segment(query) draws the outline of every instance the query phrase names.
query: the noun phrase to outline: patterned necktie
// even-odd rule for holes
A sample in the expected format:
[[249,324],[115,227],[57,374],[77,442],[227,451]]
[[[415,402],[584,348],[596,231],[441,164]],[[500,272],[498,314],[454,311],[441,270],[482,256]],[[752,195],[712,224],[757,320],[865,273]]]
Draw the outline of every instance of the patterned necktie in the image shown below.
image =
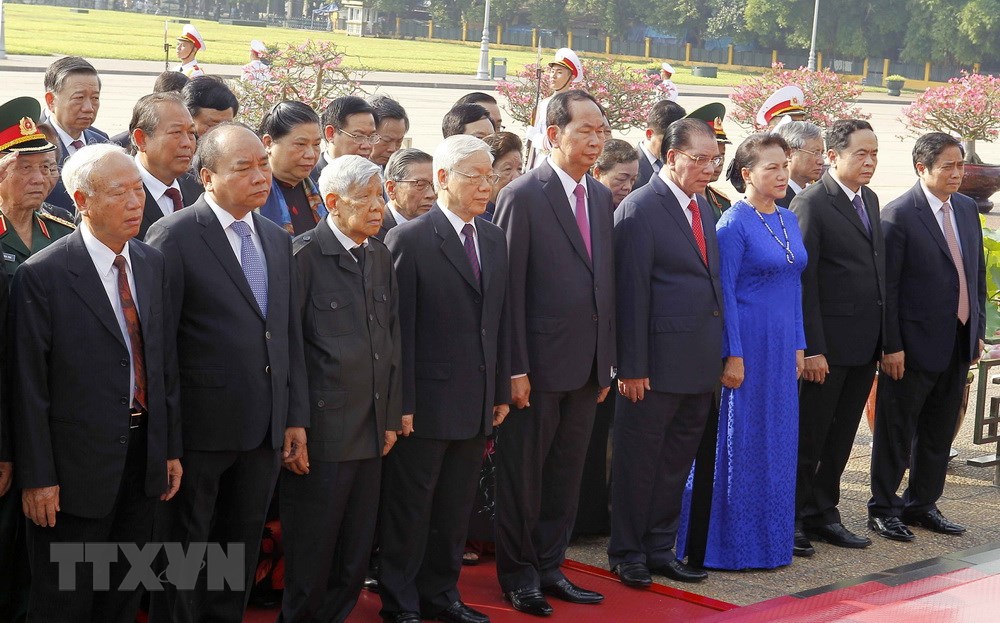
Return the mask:
[[230,227],[241,238],[240,264],[264,318],[267,316],[267,281],[263,262],[252,240],[252,233],[248,224],[242,221],[234,221]]
[[71,142],[70,145],[74,150],[78,150],[82,148],[84,145],[83,141],[78,139]]
[[113,265],[117,271],[117,278],[118,292],[125,322],[127,334],[131,347],[133,373],[133,396],[135,405],[145,409],[147,404],[146,385],[146,374],[144,360],[143,340],[139,316],[131,291],[128,280],[125,258],[121,255],[116,255]]
[[859,191],[855,196],[852,203],[869,236],[871,236],[872,230],[871,223]]
[[659,158],[654,161],[653,168],[654,172],[658,172],[662,169],[663,163]]
[[590,225],[587,216],[587,211],[585,201],[585,189],[582,184],[578,184],[574,190],[574,194],[576,199],[575,219],[587,251],[588,257],[592,258],[592,249]]
[[967,281],[964,266],[964,262],[950,216],[952,209],[950,202],[945,202],[941,209],[943,217],[943,232],[954,264],[958,274],[959,284],[959,297],[957,311],[957,316],[963,325],[968,321],[970,312]]
[[465,253],[471,265],[472,271],[477,283],[481,283],[481,266],[476,251],[474,238],[475,234],[475,227],[470,223],[463,225],[462,233],[465,237],[464,244]]
[[184,207],[180,191],[176,188],[170,187],[165,190],[164,194],[171,199],[173,205],[173,209],[175,212],[180,210]]
[[696,200],[692,200],[688,207],[692,214],[692,232],[702,259],[706,266],[708,265],[706,244],[699,207]]

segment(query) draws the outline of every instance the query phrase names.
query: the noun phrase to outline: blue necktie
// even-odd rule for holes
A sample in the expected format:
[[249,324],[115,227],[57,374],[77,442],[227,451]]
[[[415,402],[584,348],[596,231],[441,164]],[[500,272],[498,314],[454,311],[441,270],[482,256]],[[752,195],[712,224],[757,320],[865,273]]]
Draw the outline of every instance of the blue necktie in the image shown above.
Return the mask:
[[267,281],[263,261],[254,245],[251,237],[252,233],[249,225],[242,221],[234,221],[230,227],[241,238],[240,262],[245,276],[263,315],[266,319],[267,313]]
[[870,237],[872,230],[871,223],[865,208],[863,201],[859,192],[853,199],[852,203],[868,234]]

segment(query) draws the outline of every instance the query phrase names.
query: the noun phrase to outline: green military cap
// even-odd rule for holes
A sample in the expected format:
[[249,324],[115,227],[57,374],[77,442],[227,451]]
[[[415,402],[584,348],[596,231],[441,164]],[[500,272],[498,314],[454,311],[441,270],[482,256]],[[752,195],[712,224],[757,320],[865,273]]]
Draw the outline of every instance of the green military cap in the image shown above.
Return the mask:
[[731,144],[726,135],[722,123],[726,113],[725,107],[722,103],[714,102],[697,109],[689,113],[685,118],[699,119],[706,122],[713,130],[716,136],[717,142]]
[[44,134],[38,129],[37,125],[41,110],[40,105],[36,99],[29,97],[17,97],[0,106],[0,152],[13,152],[40,153],[54,150],[55,146],[48,142]]

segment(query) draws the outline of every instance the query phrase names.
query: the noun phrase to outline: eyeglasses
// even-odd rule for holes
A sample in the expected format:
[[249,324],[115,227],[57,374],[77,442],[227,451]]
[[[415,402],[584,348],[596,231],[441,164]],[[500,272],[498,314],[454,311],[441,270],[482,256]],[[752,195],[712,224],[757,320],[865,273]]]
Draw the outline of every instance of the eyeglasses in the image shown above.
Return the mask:
[[451,169],[452,172],[457,173],[469,179],[475,179],[486,183],[491,186],[494,186],[500,179],[500,175],[493,173],[495,174],[482,175],[466,173],[455,169]]
[[694,161],[699,166],[704,166],[709,163],[714,167],[720,166],[723,162],[723,156],[717,156],[712,157],[704,156],[693,156],[685,152],[678,150],[674,150]]
[[427,190],[433,185],[431,181],[424,179],[401,179],[396,181],[399,183],[403,183],[412,184],[418,192],[423,192]]
[[17,175],[26,177],[37,171],[44,177],[58,177],[60,174],[60,167],[55,164],[44,163],[35,165],[26,163],[20,163],[14,168]]
[[348,132],[342,129],[337,129],[338,132],[349,137],[359,144],[368,143],[366,144],[375,145],[381,141],[381,136],[377,133],[370,136],[365,136]]
[[809,154],[815,158],[819,159],[821,158],[825,160],[826,156],[824,152],[815,152],[807,149],[801,148],[795,148],[795,151],[798,151]]

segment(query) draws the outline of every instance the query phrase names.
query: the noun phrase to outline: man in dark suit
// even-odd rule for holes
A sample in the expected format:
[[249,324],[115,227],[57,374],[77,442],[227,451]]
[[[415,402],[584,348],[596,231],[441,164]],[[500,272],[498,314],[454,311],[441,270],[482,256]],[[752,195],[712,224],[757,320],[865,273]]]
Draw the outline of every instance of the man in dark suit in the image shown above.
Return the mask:
[[576,514],[583,466],[598,403],[606,398],[615,361],[615,319],[611,192],[588,174],[604,145],[604,116],[598,103],[584,91],[572,90],[553,96],[547,107],[547,137],[554,147],[550,158],[500,191],[495,220],[506,232],[510,259],[510,294],[512,337],[512,397],[516,407],[497,441],[497,562],[499,581],[507,599],[520,611],[547,616],[552,610],[542,592],[576,603],[600,603],[604,596],[572,584],[560,570]]
[[657,102],[650,111],[647,117],[647,124],[644,137],[636,146],[639,156],[639,173],[632,191],[637,190],[649,182],[652,176],[662,168],[663,162],[662,142],[667,129],[671,123],[682,118],[686,115],[685,109],[675,102],[665,99]]
[[90,564],[78,566],[73,591],[61,586],[60,564],[50,548],[62,543],[133,543],[140,547],[150,540],[157,498],[168,500],[177,492],[181,478],[181,432],[178,405],[175,343],[168,337],[169,295],[163,255],[135,240],[142,203],[140,175],[131,159],[116,145],[85,146],[64,169],[63,177],[83,219],[80,229],[29,258],[16,273],[12,289],[11,351],[15,460],[28,526],[28,548],[32,579],[28,610],[28,621],[114,621],[132,623],[138,610],[140,591],[120,586],[131,565],[112,561],[108,591],[95,591],[100,579]]
[[[918,139],[913,150],[913,161],[919,180],[906,194],[888,204],[881,214],[886,248],[886,329],[877,399],[871,474],[872,497],[869,503],[869,527],[882,537],[906,542],[916,538],[904,524],[921,526],[937,533],[956,535],[966,532],[964,527],[946,519],[935,505],[943,492],[951,443],[957,428],[968,367],[979,360],[985,338],[986,272],[981,228],[976,203],[958,192],[964,173],[964,151],[959,140],[945,133],[928,133]],[[907,467],[909,471],[908,487],[901,498],[896,494]]]
[[825,161],[824,143],[821,129],[814,124],[804,121],[791,121],[778,126],[774,131],[786,141],[791,149],[791,154],[788,160],[789,166],[789,179],[785,197],[775,202],[782,207],[788,208],[795,196],[804,190],[808,184],[814,183],[822,177]]
[[679,581],[695,582],[708,577],[705,572],[688,567],[673,554],[675,531],[680,512],[683,489],[707,421],[721,371],[722,335],[720,266],[713,211],[701,194],[711,179],[719,154],[714,130],[698,118],[673,122],[663,139],[665,166],[641,191],[631,194],[615,212],[615,242],[619,393],[613,435],[615,446],[612,466],[615,482],[612,492],[612,532],[608,550],[610,566],[626,585],[643,588],[651,583],[650,570]]
[[314,181],[318,181],[321,170],[336,158],[343,155],[358,155],[369,159],[375,146],[380,140],[376,127],[375,109],[365,100],[356,96],[343,96],[333,99],[322,115],[323,134],[326,141],[326,147],[312,171],[310,175]]
[[305,369],[291,240],[283,229],[252,211],[265,203],[272,181],[265,148],[254,133],[240,124],[222,124],[201,138],[194,164],[205,186],[205,194],[191,206],[155,222],[147,234],[147,243],[165,253],[181,378],[180,400],[184,431],[184,467],[189,483],[167,509],[165,540],[182,543],[211,542],[238,544],[245,548],[245,587],[207,591],[203,572],[196,591],[178,591],[172,584],[153,596],[151,620],[172,623],[207,620],[241,622],[254,576],[263,525],[281,463],[298,474],[308,472],[305,428],[309,423]]
[[383,207],[378,165],[358,156],[343,156],[324,169],[319,187],[329,214],[312,230],[295,239],[294,250],[299,278],[298,309],[302,322],[311,401],[308,475],[282,472],[280,502],[287,578],[280,619],[283,623],[345,620],[356,603],[364,580],[376,527],[383,455],[391,449],[401,426],[400,339],[398,320],[398,291],[390,253],[384,245],[372,238],[380,225]]
[[850,454],[863,408],[873,383],[877,358],[882,354],[885,290],[885,258],[877,195],[867,187],[876,168],[879,143],[868,121],[839,119],[828,130],[825,137],[831,168],[820,180],[796,196],[790,207],[798,218],[810,262],[803,274],[803,318],[807,347],[800,391],[800,414],[796,501],[796,524],[794,554],[808,556],[814,552],[809,539],[819,539],[840,547],[864,548],[872,544],[869,538],[856,535],[843,526],[839,512],[840,480]]
[[[87,144],[110,142],[107,134],[93,127],[100,105],[101,81],[95,68],[85,59],[78,57],[63,57],[52,63],[47,69],[44,77],[45,99],[48,114],[44,120],[53,127],[57,134],[59,151],[58,163],[61,167],[67,158]],[[75,208],[73,200],[60,179],[47,198],[47,202],[72,212]]]
[[393,153],[386,164],[384,186],[388,201],[385,207],[382,225],[375,237],[380,240],[384,240],[386,233],[392,228],[415,218],[431,209],[436,198],[436,194],[433,182],[432,156],[416,148],[406,148]]
[[418,623],[422,617],[457,623],[488,623],[489,617],[464,605],[456,588],[486,437],[507,417],[510,399],[509,320],[507,316],[507,250],[502,230],[478,217],[484,213],[495,179],[489,147],[482,140],[458,134],[443,141],[435,151],[434,164],[438,201],[429,212],[388,232],[386,243],[393,255],[399,286],[399,313],[402,342],[402,437],[385,460],[380,532],[382,618],[397,623]]
[[143,239],[150,226],[161,218],[195,202],[203,190],[189,171],[197,142],[194,123],[180,95],[176,93],[154,93],[140,98],[134,107],[130,127],[131,139],[137,151],[135,158],[143,181],[145,200],[142,224],[138,236]]

